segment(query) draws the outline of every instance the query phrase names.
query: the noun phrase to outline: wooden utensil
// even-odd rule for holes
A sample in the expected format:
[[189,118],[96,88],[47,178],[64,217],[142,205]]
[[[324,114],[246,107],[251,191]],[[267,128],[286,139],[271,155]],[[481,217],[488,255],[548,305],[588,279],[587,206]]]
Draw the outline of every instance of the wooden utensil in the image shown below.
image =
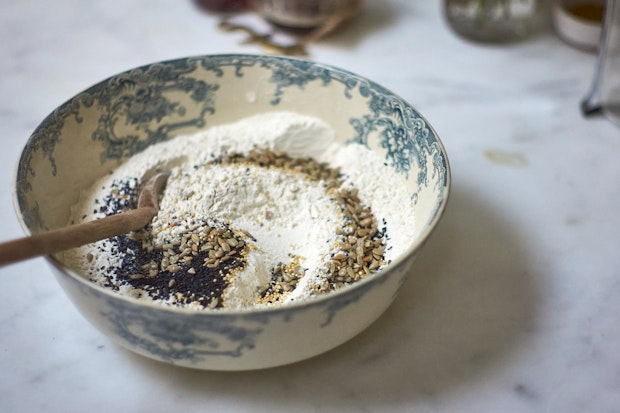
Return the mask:
[[165,186],[170,173],[158,173],[149,179],[144,185],[140,192],[138,202],[138,208],[92,221],[61,228],[6,242],[0,244],[0,265],[9,264],[37,256],[51,254],[143,228],[155,217],[158,211],[158,198]]

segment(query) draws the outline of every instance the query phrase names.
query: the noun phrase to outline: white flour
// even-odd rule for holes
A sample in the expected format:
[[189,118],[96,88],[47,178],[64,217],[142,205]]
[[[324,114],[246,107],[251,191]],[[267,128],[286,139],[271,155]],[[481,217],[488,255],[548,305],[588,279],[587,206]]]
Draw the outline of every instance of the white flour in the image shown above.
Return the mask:
[[[321,279],[337,229],[344,226],[342,215],[320,182],[309,180],[297,173],[250,165],[217,165],[208,162],[227,154],[237,153],[246,154],[255,148],[286,153],[293,157],[310,156],[335,168],[339,167],[344,175],[344,187],[357,188],[361,200],[370,207],[378,221],[385,223],[388,246],[384,259],[389,262],[400,255],[413,241],[413,204],[405,188],[404,178],[391,171],[376,154],[357,144],[343,145],[335,143],[334,130],[320,119],[289,112],[273,112],[263,114],[156,145],[135,156],[83,194],[72,215],[72,221],[95,219],[106,215],[93,207],[109,193],[115,180],[141,180],[159,168],[172,171],[157,216],[153,221],[153,244],[160,247],[179,237],[186,226],[199,227],[206,217],[230,223],[232,227],[247,231],[255,240],[248,237],[244,241],[253,246],[248,255],[245,269],[238,271],[223,295],[227,308],[238,308],[254,305],[258,291],[269,283],[273,267],[296,256],[301,258],[300,264],[308,270],[293,292],[285,298],[287,302],[303,299],[313,295]],[[103,241],[64,253],[64,261],[94,281],[104,285],[111,275],[102,273],[101,269],[120,265],[120,258],[109,253],[110,243]],[[145,297],[140,290],[122,283],[116,283],[119,293]],[[175,303],[173,297],[163,302]]]

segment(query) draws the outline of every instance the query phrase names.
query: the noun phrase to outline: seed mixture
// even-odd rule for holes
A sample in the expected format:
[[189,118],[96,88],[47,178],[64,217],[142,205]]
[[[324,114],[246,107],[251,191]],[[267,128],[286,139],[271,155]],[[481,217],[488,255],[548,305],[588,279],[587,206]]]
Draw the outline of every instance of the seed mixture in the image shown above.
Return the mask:
[[[247,254],[252,245],[245,240],[257,242],[249,232],[231,227],[230,223],[207,219],[196,222],[173,221],[168,224],[180,227],[179,236],[158,247],[153,242],[153,227],[149,226],[142,230],[110,239],[113,254],[120,256],[120,265],[100,269],[105,275],[104,286],[117,290],[124,284],[132,285],[140,295],[145,294],[154,299],[180,304],[192,304],[207,308],[220,308],[224,306],[223,293],[237,270],[245,269]],[[216,165],[254,165],[264,168],[273,168],[303,175],[305,179],[321,182],[326,192],[333,200],[342,216],[341,226],[332,228],[337,236],[322,270],[322,278],[314,287],[315,293],[325,293],[357,281],[385,265],[384,254],[386,246],[384,234],[370,208],[360,201],[357,189],[343,189],[339,170],[310,158],[293,158],[284,153],[254,150],[247,155],[235,153],[218,158],[201,167],[212,167]],[[272,267],[270,283],[258,294],[257,304],[281,303],[296,286],[307,270],[303,266],[301,256],[291,256],[291,260]],[[114,183],[112,192],[103,199],[99,212],[111,215],[136,206],[139,189],[135,180]]]
[[93,282],[122,294],[167,305],[197,309],[212,309],[283,305],[327,293],[357,282],[383,268],[406,247],[411,236],[404,230],[412,220],[412,203],[401,182],[369,149],[356,144],[336,144],[330,127],[318,119],[287,112],[275,112],[258,116],[150,147],[101,179],[91,190],[84,192],[72,215],[72,222],[100,218],[136,207],[141,181],[159,170],[169,170],[170,176],[161,199],[159,213],[147,228],[68,251],[61,259]]

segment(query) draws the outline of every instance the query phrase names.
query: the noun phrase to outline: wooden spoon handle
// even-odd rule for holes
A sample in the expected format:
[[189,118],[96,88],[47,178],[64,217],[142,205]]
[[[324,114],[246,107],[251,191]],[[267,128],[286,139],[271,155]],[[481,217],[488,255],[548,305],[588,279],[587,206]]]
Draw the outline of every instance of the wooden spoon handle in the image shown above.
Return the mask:
[[83,223],[58,229],[11,241],[0,243],[0,265],[9,264],[37,256],[51,254],[125,233],[143,228],[152,220],[157,213],[157,207],[146,206],[122,213]]

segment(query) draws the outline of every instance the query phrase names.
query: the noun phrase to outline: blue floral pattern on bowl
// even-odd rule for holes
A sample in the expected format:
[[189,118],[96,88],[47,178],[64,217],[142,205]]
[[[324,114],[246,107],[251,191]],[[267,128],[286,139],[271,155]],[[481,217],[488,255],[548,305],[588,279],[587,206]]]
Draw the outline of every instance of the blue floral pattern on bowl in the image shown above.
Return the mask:
[[[71,205],[78,199],[79,191],[129,157],[153,144],[214,125],[269,110],[294,110],[318,116],[332,124],[342,142],[360,143],[381,154],[385,164],[407,177],[412,198],[419,210],[413,230],[419,238],[403,258],[385,270],[346,289],[304,303],[255,311],[184,311],[135,301],[96,286],[66,267],[55,258],[50,261],[60,283],[76,305],[92,323],[121,344],[139,353],[161,361],[204,369],[229,370],[260,368],[289,363],[313,356],[341,344],[366,327],[386,309],[407,277],[411,263],[437,223],[446,204],[449,190],[449,167],[443,146],[424,118],[408,103],[376,83],[344,70],[309,61],[271,56],[237,55],[215,55],[190,57],[147,65],[115,75],[89,88],[63,104],[45,119],[33,133],[22,154],[16,175],[15,192],[20,218],[25,229],[32,232],[65,225]],[[64,193],[63,197],[53,197],[53,193]]]

